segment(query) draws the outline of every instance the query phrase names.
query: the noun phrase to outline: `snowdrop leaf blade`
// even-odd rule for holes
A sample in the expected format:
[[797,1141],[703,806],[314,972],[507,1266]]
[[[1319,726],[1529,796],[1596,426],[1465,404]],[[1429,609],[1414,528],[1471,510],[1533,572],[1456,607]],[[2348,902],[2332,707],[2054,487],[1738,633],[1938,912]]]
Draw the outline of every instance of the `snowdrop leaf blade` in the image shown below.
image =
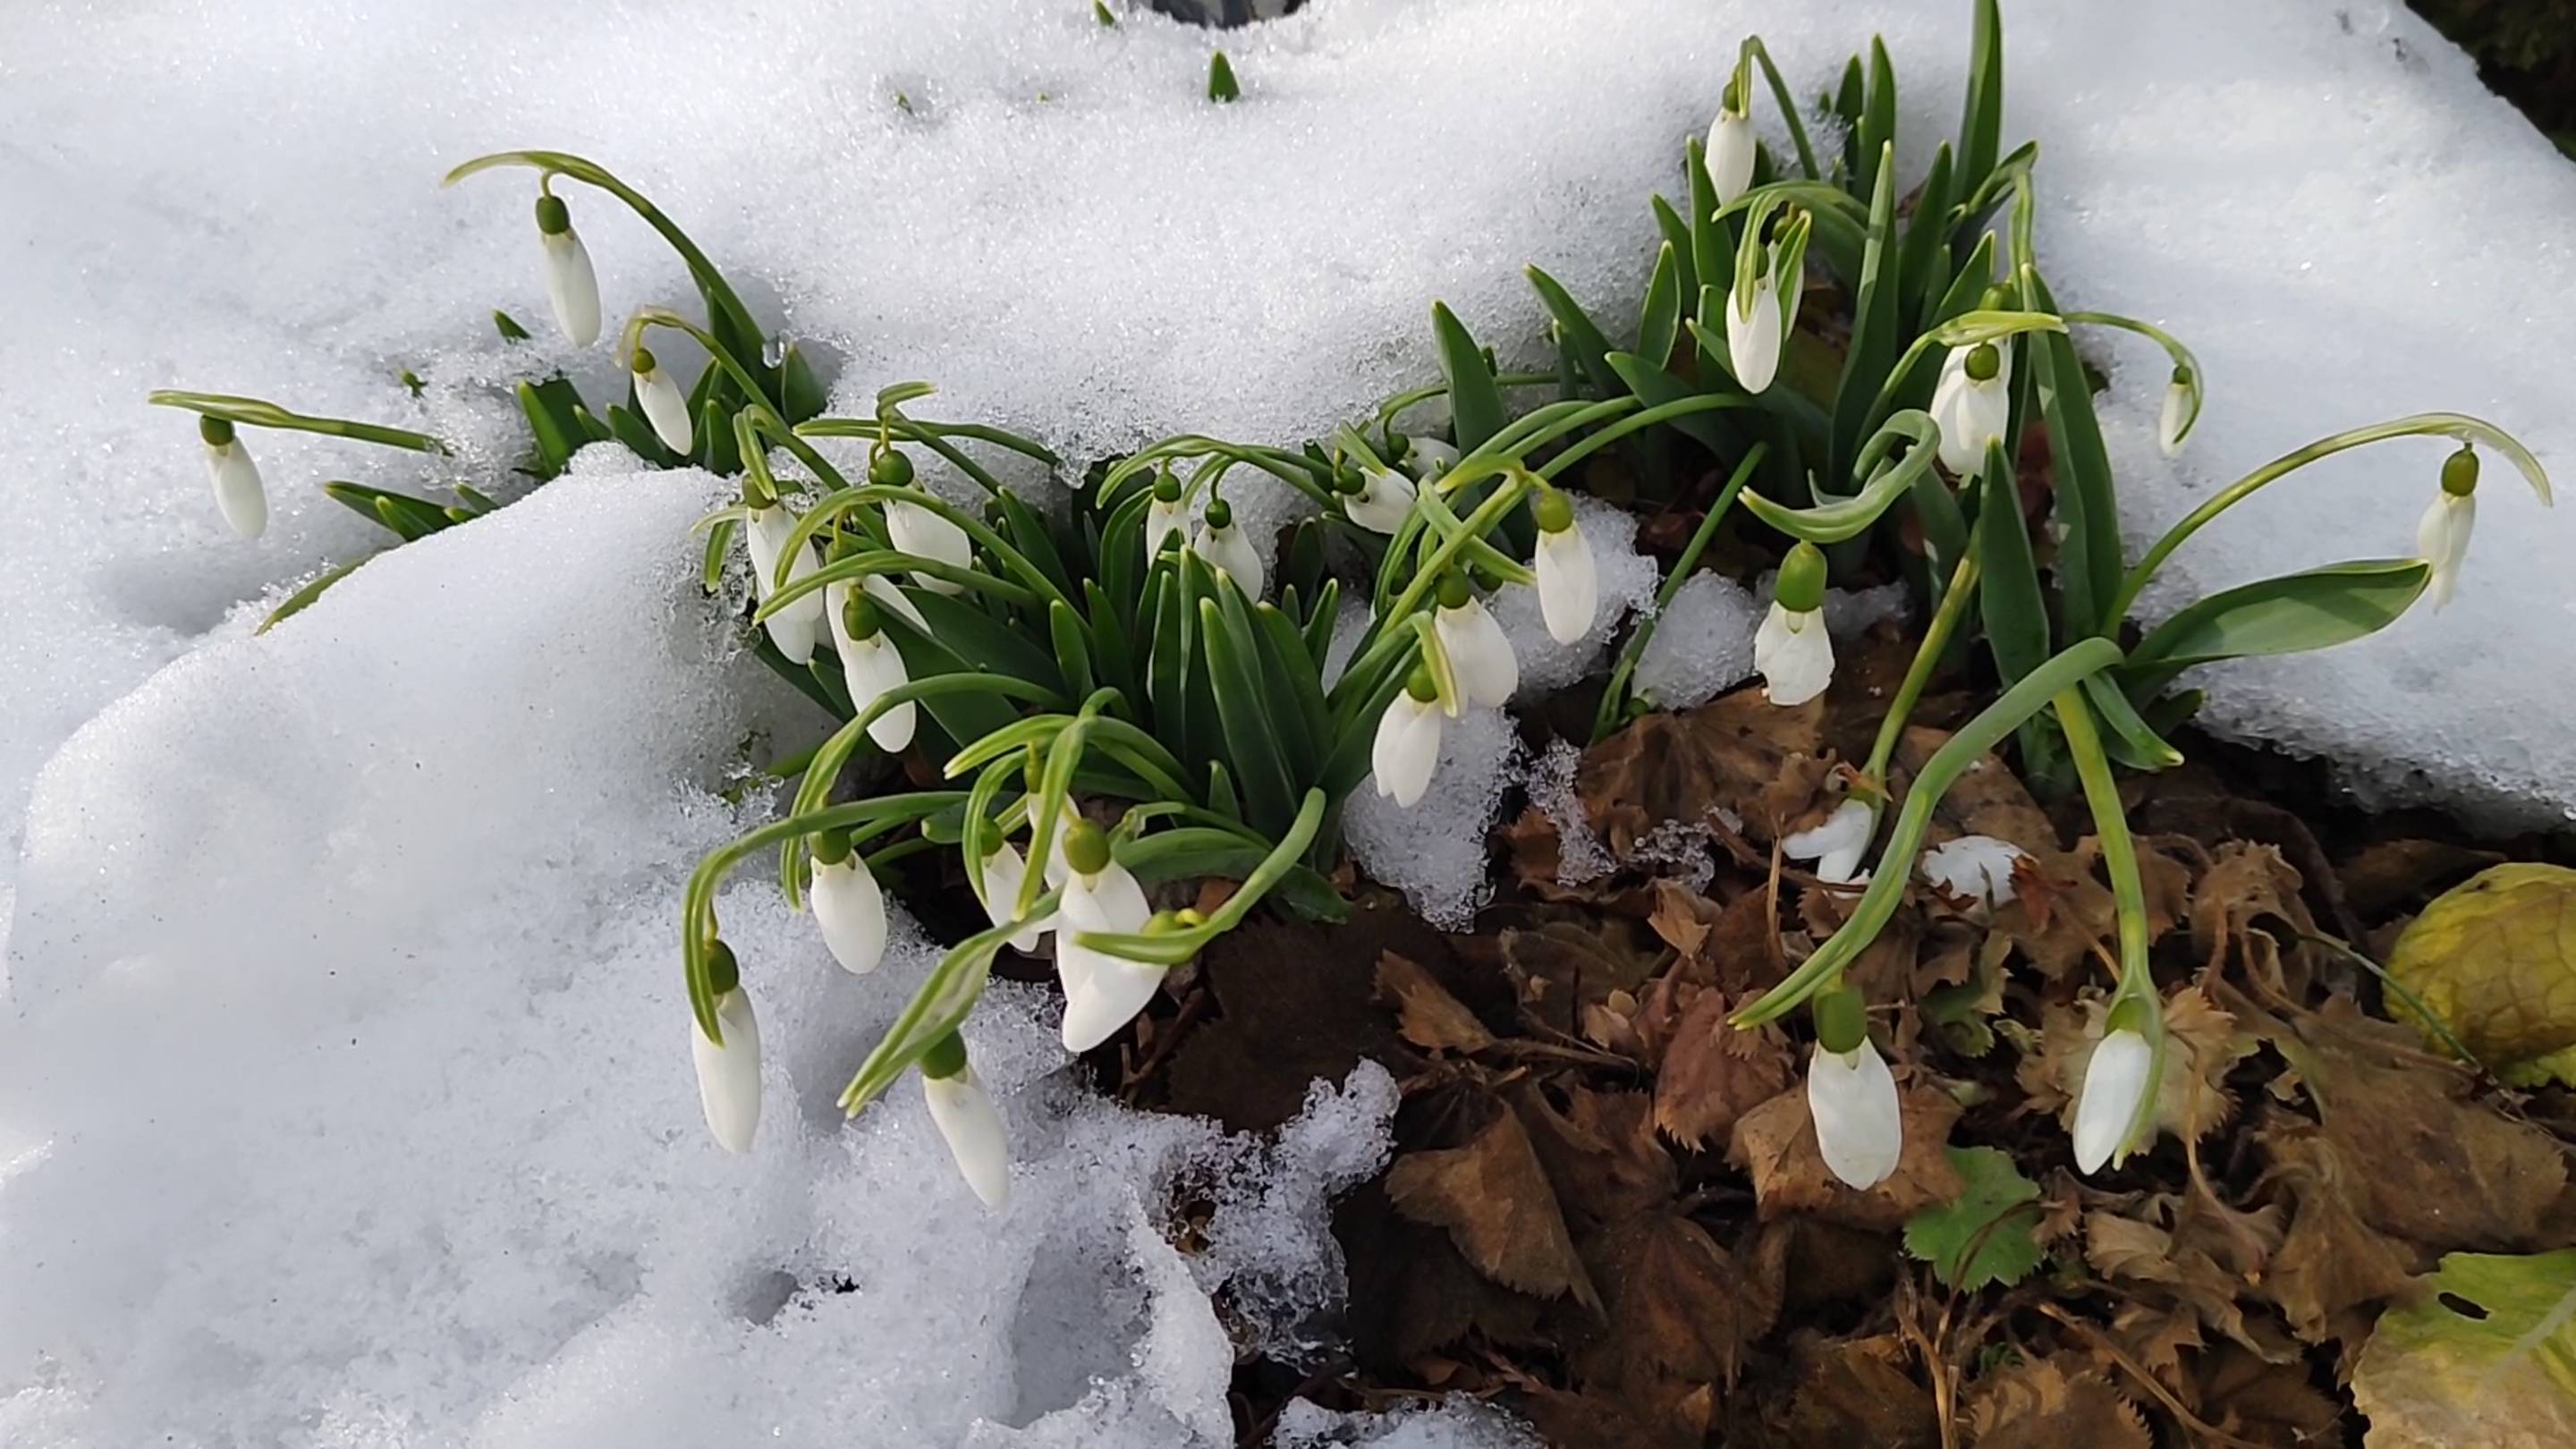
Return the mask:
[[2001,440],[1990,441],[1979,481],[1980,503],[1977,534],[1982,576],[1979,598],[1989,649],[2006,684],[2017,681],[2046,661],[2051,652],[2046,601],[2021,505],[2018,482]]
[[350,562],[328,569],[290,595],[264,619],[254,632],[264,634],[280,623],[307,608],[321,597],[324,592],[375,556],[368,554]]
[[[2093,405],[2090,385],[2069,337],[2060,331],[2033,333],[2032,371],[2048,433],[2057,483],[2056,505],[2065,534],[2056,565],[2070,620],[2096,619],[2102,631],[2116,630],[2120,620],[2099,618],[2101,608],[2119,589],[2124,566],[2114,477]],[[2021,274],[2026,308],[2053,313],[2055,304],[2035,270],[2025,266]]]
[[[1702,299],[1713,289],[1721,296],[1734,287],[1735,248],[1727,228],[1717,219],[1720,203],[1708,170],[1702,142],[1695,138],[1688,143],[1686,172],[1690,191],[1689,205],[1686,215],[1690,233],[1689,259]],[[1700,321],[1715,328],[1719,321],[1703,301]]]
[[1057,599],[1049,604],[1048,623],[1058,671],[1065,693],[1074,698],[1089,697],[1096,684],[1088,643],[1079,617],[1069,604]]
[[[860,1066],[838,1101],[846,1113],[855,1114],[920,1061],[927,1052],[961,1026],[988,985],[993,958],[1008,936],[999,926],[969,938],[944,956]],[[1041,897],[1041,919],[1054,908],[1054,895]]]
[[1948,212],[1953,170],[1952,149],[1946,141],[1940,145],[1918,191],[1913,214],[1906,227],[1897,273],[1899,284],[1899,321],[1907,310],[1906,300],[1923,296],[1929,289],[1929,281],[1938,257],[1945,257],[1949,231]]
[[[1658,362],[1651,362],[1636,354],[1614,351],[1605,359],[1630,391],[1650,408],[1696,396],[1697,390],[1677,379]],[[1731,435],[1716,412],[1680,414],[1671,420],[1674,427],[1722,455],[1733,456],[1741,451],[1740,441]]]
[[[929,627],[930,634],[968,668],[1015,677],[1070,699],[1063,674],[1047,648],[1036,643],[1017,625],[995,618],[962,598],[916,589],[909,596]],[[881,615],[891,620],[899,617],[890,608]]]
[[1606,337],[1568,290],[1552,276],[1534,264],[1525,268],[1525,275],[1560,328],[1565,349],[1570,352],[1586,378],[1603,393],[1614,395],[1620,390],[1616,374],[1609,369],[1606,359],[1610,347]]
[[2004,90],[2004,56],[1998,0],[1978,0],[1969,59],[1969,75],[1959,140],[1959,175],[1970,186],[1991,172],[2000,152]]
[[1881,37],[1872,37],[1865,97],[1859,128],[1859,155],[1862,166],[1856,177],[1858,194],[1872,194],[1894,168],[1892,149],[1896,134],[1897,106],[1897,87],[1890,56]]
[[1665,244],[1673,248],[1676,258],[1678,292],[1682,298],[1696,298],[1700,290],[1693,259],[1691,230],[1667,199],[1657,194],[1649,202],[1658,228]]
[[2421,595],[2430,579],[2431,567],[2421,559],[2355,560],[2259,581],[2208,596],[2183,609],[2147,635],[2131,656],[2131,669],[2168,671],[2223,659],[2303,652],[2342,644],[2372,634],[2394,622]]
[[1843,372],[1833,403],[1832,451],[1825,476],[1836,481],[1857,471],[1847,463],[1862,448],[1862,428],[1899,354],[1896,308],[1898,287],[1893,274],[1899,259],[1895,225],[1894,165],[1876,166],[1868,229],[1857,288],[1851,338]]
[[1199,611],[1209,676],[1230,759],[1235,763],[1248,797],[1251,823],[1266,834],[1276,834],[1295,813],[1297,798],[1279,737],[1251,668],[1252,639],[1229,625],[1215,600],[1201,600]]
[[[1748,488],[1742,496],[1743,505],[1769,525],[1793,537],[1819,544],[1840,543],[1864,532],[1931,467],[1937,456],[1938,430],[1923,412],[1906,412],[1889,419],[1863,456],[1863,466],[1876,466],[1867,483],[1854,495],[1804,508],[1786,507]],[[1903,457],[1887,463],[1886,457],[1900,441],[1912,443]]]
[[1443,373],[1448,380],[1455,441],[1462,452],[1472,452],[1504,427],[1506,409],[1492,370],[1470,333],[1445,303],[1433,303],[1433,327]]
[[[1637,355],[1660,361],[1669,359],[1678,332],[1682,296],[1679,285],[1679,261],[1668,242],[1660,251],[1644,297],[1638,331]],[[1606,352],[1603,361],[1604,370],[1609,371]]]
[[2183,755],[2155,731],[2111,678],[2100,674],[2086,677],[2082,685],[2087,701],[2110,732],[2104,741],[2109,754],[2123,767],[2144,772],[2159,771],[2183,763]]

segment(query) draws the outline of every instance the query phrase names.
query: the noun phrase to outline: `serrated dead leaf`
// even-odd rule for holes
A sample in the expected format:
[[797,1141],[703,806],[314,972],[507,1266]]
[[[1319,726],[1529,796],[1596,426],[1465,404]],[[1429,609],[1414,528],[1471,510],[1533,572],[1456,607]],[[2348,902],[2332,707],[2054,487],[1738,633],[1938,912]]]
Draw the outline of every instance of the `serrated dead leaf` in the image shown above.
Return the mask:
[[1419,963],[1390,950],[1380,956],[1376,979],[1378,994],[1397,1007],[1399,1032],[1408,1042],[1425,1049],[1468,1053],[1491,1047],[1494,1039],[1477,1017],[1434,979]]
[[2071,1370],[2052,1359],[2030,1360],[1977,1381],[1965,1400],[1970,1449],[2064,1449],[2081,1444],[2086,1449],[2151,1449],[2153,1441],[2137,1409],[2100,1371],[2079,1366]]
[[1672,1140],[1693,1148],[1724,1139],[1747,1111],[1786,1092],[1795,1077],[1795,1059],[1787,1040],[1773,1027],[1737,1030],[1725,1019],[1736,1003],[1718,989],[1701,990],[1676,1026],[1653,1091],[1655,1124]]
[[1559,1202],[1519,1117],[1504,1110],[1461,1148],[1408,1152],[1398,1157],[1387,1173],[1386,1188],[1394,1209],[1417,1222],[1446,1229],[1459,1251],[1476,1270],[1506,1287],[1541,1296],[1569,1295],[1596,1307],[1598,1298],[1573,1246]]
[[1827,1220],[1875,1231],[1895,1231],[1917,1211],[1956,1199],[1965,1188],[1945,1151],[1950,1131],[1961,1113],[1956,1100],[1923,1085],[1900,1092],[1903,1146],[1898,1166],[1888,1179],[1865,1191],[1853,1189],[1834,1177],[1822,1158],[1802,1083],[1749,1111],[1733,1126],[1728,1160],[1752,1177],[1760,1216],[1767,1220],[1785,1213],[1809,1212]]

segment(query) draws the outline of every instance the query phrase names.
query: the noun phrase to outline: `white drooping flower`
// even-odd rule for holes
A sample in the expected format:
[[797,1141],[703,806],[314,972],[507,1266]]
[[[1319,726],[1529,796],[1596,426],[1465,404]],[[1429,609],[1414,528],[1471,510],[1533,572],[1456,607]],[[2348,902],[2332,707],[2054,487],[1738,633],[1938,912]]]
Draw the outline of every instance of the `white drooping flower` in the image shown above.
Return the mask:
[[[885,636],[874,596],[857,591],[845,582],[827,586],[825,614],[854,712],[864,712],[883,695],[909,682],[907,666],[897,647]],[[908,700],[892,705],[869,724],[868,735],[879,748],[891,754],[908,747],[918,726],[916,704]]]
[[1731,77],[1707,138],[1704,158],[1719,206],[1731,204],[1749,188],[1755,167],[1757,139],[1750,115],[1750,95],[1738,93],[1746,89]]
[[2167,458],[2178,455],[2192,420],[2191,376],[2187,368],[2177,364],[2163,398],[2159,415],[2158,439],[2160,449]]
[[[973,566],[972,538],[961,525],[931,508],[898,497],[885,503],[885,518],[889,537],[896,551],[963,569]],[[934,592],[951,595],[961,593],[965,585],[918,570],[911,575],[915,583]]]
[[1534,560],[1537,592],[1543,621],[1552,639],[1570,646],[1589,636],[1599,606],[1595,559],[1564,495],[1552,491],[1544,495],[1537,508],[1538,536]]
[[1351,522],[1378,534],[1392,535],[1400,528],[1411,511],[1415,500],[1416,486],[1413,480],[1392,469],[1369,467],[1360,471],[1361,485],[1358,492],[1345,496],[1343,506]]
[[631,362],[632,380],[637,403],[659,440],[674,453],[687,456],[694,442],[693,425],[685,395],[648,349],[636,347]]
[[1499,707],[1509,701],[1518,684],[1518,667],[1508,637],[1483,603],[1474,597],[1463,578],[1452,574],[1441,586],[1434,622],[1438,644],[1447,658],[1457,684],[1458,698],[1444,701],[1451,716],[1458,717],[1468,705]]
[[1813,873],[1825,883],[1848,884],[1866,881],[1868,873],[1859,869],[1873,839],[1877,814],[1868,804],[1856,799],[1844,799],[1821,825],[1785,836],[1780,845],[1785,858],[1814,862]]
[[1145,515],[1143,536],[1144,554],[1148,563],[1161,552],[1168,539],[1178,535],[1186,544],[1190,522],[1190,514],[1178,480],[1166,478],[1157,483]]
[[1855,1189],[1870,1189],[1893,1173],[1901,1156],[1903,1143],[1901,1108],[1891,1071],[1872,1043],[1866,1037],[1851,1051],[1833,1052],[1819,1044],[1811,1058],[1806,1092],[1823,1158],[1835,1176]]
[[2475,487],[2479,468],[2476,455],[2464,447],[2444,462],[2441,490],[2422,516],[2417,529],[2417,555],[2432,566],[2426,589],[2435,608],[2443,607],[2452,599],[2470,542],[2475,516]]
[[1731,369],[1745,391],[1756,395],[1768,389],[1776,375],[1786,328],[1779,293],[1780,282],[1777,244],[1771,245],[1765,253],[1769,264],[1751,286],[1749,296],[1730,288],[1725,305],[1725,326]]
[[1082,933],[1131,934],[1143,931],[1153,912],[1134,876],[1111,856],[1107,839],[1097,827],[1082,821],[1067,834],[1065,848],[1070,871],[1064,885],[1056,941],[1058,971],[1068,999],[1061,1037],[1066,1050],[1083,1053],[1101,1044],[1142,1010],[1161,984],[1166,968],[1085,946],[1077,939]]
[[1010,1160],[1006,1134],[996,1105],[960,1049],[956,1051],[952,1070],[933,1076],[931,1065],[926,1059],[922,1076],[926,1105],[968,1187],[987,1208],[998,1209],[1009,1200]]
[[[778,566],[797,521],[793,513],[748,483],[746,491],[750,515],[742,532],[751,567],[755,600],[765,602],[779,587]],[[789,662],[802,665],[811,659],[826,613],[826,591],[813,591],[799,597],[768,617],[764,624],[773,643]],[[812,574],[817,566],[809,543],[789,566],[789,583]]]
[[1423,796],[1440,760],[1443,715],[1428,672],[1417,671],[1405,690],[1399,692],[1381,717],[1371,753],[1376,792],[1408,810]]
[[718,1144],[730,1153],[748,1153],[753,1143],[761,1108],[761,1046],[757,1022],[749,996],[739,983],[738,970],[730,950],[720,942],[711,946],[710,974],[717,987],[714,1012],[723,1038],[721,1046],[709,1038],[693,1017],[690,1024],[693,1060],[705,1119]]
[[2010,418],[2009,362],[2006,353],[1990,342],[1952,349],[1945,358],[1928,412],[1940,430],[1939,459],[1952,473],[1964,479],[1980,473],[1992,443],[2005,440]]
[[535,209],[545,261],[545,277],[551,308],[561,330],[576,347],[587,347],[595,341],[600,331],[601,307],[594,269],[584,244],[571,225],[567,208],[561,200],[549,194],[540,196]]
[[[1019,851],[1007,841],[998,841],[981,866],[988,918],[996,927],[1016,919],[1016,906],[1027,869],[1026,861]],[[1060,918],[1060,914],[1051,914],[1035,922],[1008,939],[1012,948],[1023,953],[1033,953]]]
[[1917,864],[1921,877],[1953,896],[1965,898],[1974,903],[1980,912],[2010,904],[2018,895],[2014,879],[2017,863],[2027,857],[2027,852],[2012,843],[1986,835],[1965,835],[1923,852]]
[[1803,704],[1823,693],[1831,681],[1835,665],[1832,642],[1822,612],[1826,567],[1822,551],[1802,539],[1786,556],[1775,583],[1773,601],[1754,638],[1754,668],[1763,676],[1769,702],[1785,707]]
[[264,483],[257,466],[238,437],[235,425],[225,419],[202,415],[200,425],[212,490],[220,514],[237,535],[248,540],[264,533],[268,514]]
[[1452,468],[1461,459],[1460,451],[1453,445],[1441,439],[1425,435],[1408,437],[1403,461],[1410,466],[1413,478],[1421,483],[1433,482]]
[[882,888],[844,834],[836,832],[825,835],[816,847],[808,898],[830,954],[843,969],[857,976],[871,973],[881,964],[887,936],[887,918]]
[[1266,587],[1266,568],[1261,551],[1233,520],[1230,506],[1222,500],[1211,500],[1191,546],[1212,566],[1232,579],[1248,600],[1260,601]]
[[2151,1083],[2154,1052],[2146,1037],[2135,1029],[2121,1028],[2108,1031],[2094,1049],[2079,1092],[2072,1138],[2078,1170],[2090,1175],[2108,1163],[2115,1166],[2131,1149],[2130,1139]]

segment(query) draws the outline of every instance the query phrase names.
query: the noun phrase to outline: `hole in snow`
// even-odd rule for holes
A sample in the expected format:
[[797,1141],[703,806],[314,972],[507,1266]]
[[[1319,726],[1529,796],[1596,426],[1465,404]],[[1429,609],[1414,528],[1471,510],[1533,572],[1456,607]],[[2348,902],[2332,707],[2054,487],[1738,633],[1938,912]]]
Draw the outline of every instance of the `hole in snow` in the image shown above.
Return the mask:
[[768,1326],[796,1295],[801,1285],[795,1275],[782,1270],[772,1270],[757,1276],[739,1288],[734,1296],[733,1311],[753,1326]]
[[1038,1251],[1020,1293],[1011,1331],[1010,1353],[1016,1370],[1014,1405],[1005,1421],[1012,1428],[1024,1427],[1047,1414],[1079,1404],[1096,1381],[1124,1376],[1133,1369],[1133,1349],[1146,1324],[1146,1292],[1116,1248],[1117,1235],[1052,1236]]

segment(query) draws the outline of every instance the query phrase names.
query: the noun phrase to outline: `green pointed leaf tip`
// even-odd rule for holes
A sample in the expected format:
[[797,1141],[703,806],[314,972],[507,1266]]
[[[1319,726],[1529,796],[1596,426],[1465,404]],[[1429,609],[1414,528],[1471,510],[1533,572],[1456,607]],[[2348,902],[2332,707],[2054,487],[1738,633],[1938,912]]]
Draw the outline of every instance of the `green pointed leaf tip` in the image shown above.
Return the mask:
[[1234,71],[1228,58],[1222,50],[1212,53],[1208,71],[1206,92],[1209,100],[1221,103],[1229,103],[1239,98],[1240,90]]
[[2031,1234],[2039,1219],[2039,1187],[2020,1173],[2007,1153],[1992,1147],[1956,1148],[1947,1149],[1948,1160],[1966,1185],[1962,1195],[1951,1202],[1916,1213],[1904,1227],[1904,1244],[1909,1255],[1931,1264],[1943,1283],[1964,1292],[1995,1284],[2010,1286],[2029,1276],[2045,1256]]

